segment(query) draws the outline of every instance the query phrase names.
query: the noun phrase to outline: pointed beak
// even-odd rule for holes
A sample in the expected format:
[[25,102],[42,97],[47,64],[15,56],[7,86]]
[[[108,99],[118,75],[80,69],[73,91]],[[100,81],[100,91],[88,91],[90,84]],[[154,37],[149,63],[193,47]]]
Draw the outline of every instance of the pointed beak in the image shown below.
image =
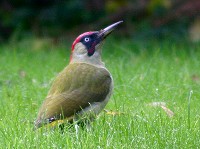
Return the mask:
[[117,26],[123,22],[124,21],[120,21],[115,23],[111,25],[110,25],[107,27],[99,31],[99,36],[102,40],[106,38]]

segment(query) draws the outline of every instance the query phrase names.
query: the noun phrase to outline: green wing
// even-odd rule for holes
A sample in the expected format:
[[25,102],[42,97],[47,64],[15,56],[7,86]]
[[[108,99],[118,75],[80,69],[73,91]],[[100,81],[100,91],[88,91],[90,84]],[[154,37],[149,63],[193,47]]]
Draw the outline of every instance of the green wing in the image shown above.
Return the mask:
[[36,126],[40,126],[42,122],[52,118],[56,118],[56,119],[72,117],[76,113],[87,107],[94,102],[99,102],[104,101],[110,90],[111,82],[112,80],[110,74],[106,69],[102,68],[98,68],[94,66],[88,64],[82,63],[75,63],[69,65],[56,77],[48,94],[39,111],[37,120],[36,121]]

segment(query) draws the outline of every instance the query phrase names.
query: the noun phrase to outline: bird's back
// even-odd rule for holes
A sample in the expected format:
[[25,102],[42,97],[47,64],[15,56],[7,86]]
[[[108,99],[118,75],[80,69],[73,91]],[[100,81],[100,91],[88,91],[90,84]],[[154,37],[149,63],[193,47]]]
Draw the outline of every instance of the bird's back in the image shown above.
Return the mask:
[[102,106],[103,109],[107,101],[107,97],[110,93],[112,89],[112,78],[109,72],[105,68],[99,67],[84,63],[72,63],[67,66],[56,78],[53,83],[49,92],[38,113],[38,117],[35,124],[37,128],[46,123],[51,122],[52,118],[54,120],[71,117],[88,107],[94,103],[100,103],[98,104],[104,103]]

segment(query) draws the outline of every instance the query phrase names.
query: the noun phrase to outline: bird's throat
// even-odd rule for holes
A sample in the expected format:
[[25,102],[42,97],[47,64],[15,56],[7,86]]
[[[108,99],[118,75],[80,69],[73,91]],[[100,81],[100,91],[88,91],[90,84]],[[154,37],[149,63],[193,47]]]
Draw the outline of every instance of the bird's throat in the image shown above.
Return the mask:
[[99,46],[93,47],[95,48],[91,51],[90,52],[93,52],[91,55],[88,55],[88,53],[89,51],[86,49],[84,49],[82,45],[77,44],[74,51],[72,51],[70,58],[70,63],[85,63],[96,66],[101,67],[105,67],[104,64],[101,59],[101,46],[97,45]]

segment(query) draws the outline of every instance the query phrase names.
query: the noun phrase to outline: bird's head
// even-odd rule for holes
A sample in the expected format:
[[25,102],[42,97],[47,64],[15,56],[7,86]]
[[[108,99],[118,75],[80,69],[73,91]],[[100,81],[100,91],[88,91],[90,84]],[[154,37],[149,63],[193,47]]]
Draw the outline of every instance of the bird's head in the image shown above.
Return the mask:
[[107,36],[121,23],[124,21],[119,21],[99,31],[92,31],[86,32],[78,36],[75,40],[72,45],[72,50],[71,54],[70,63],[77,62],[95,63],[101,63],[101,47],[102,43]]

